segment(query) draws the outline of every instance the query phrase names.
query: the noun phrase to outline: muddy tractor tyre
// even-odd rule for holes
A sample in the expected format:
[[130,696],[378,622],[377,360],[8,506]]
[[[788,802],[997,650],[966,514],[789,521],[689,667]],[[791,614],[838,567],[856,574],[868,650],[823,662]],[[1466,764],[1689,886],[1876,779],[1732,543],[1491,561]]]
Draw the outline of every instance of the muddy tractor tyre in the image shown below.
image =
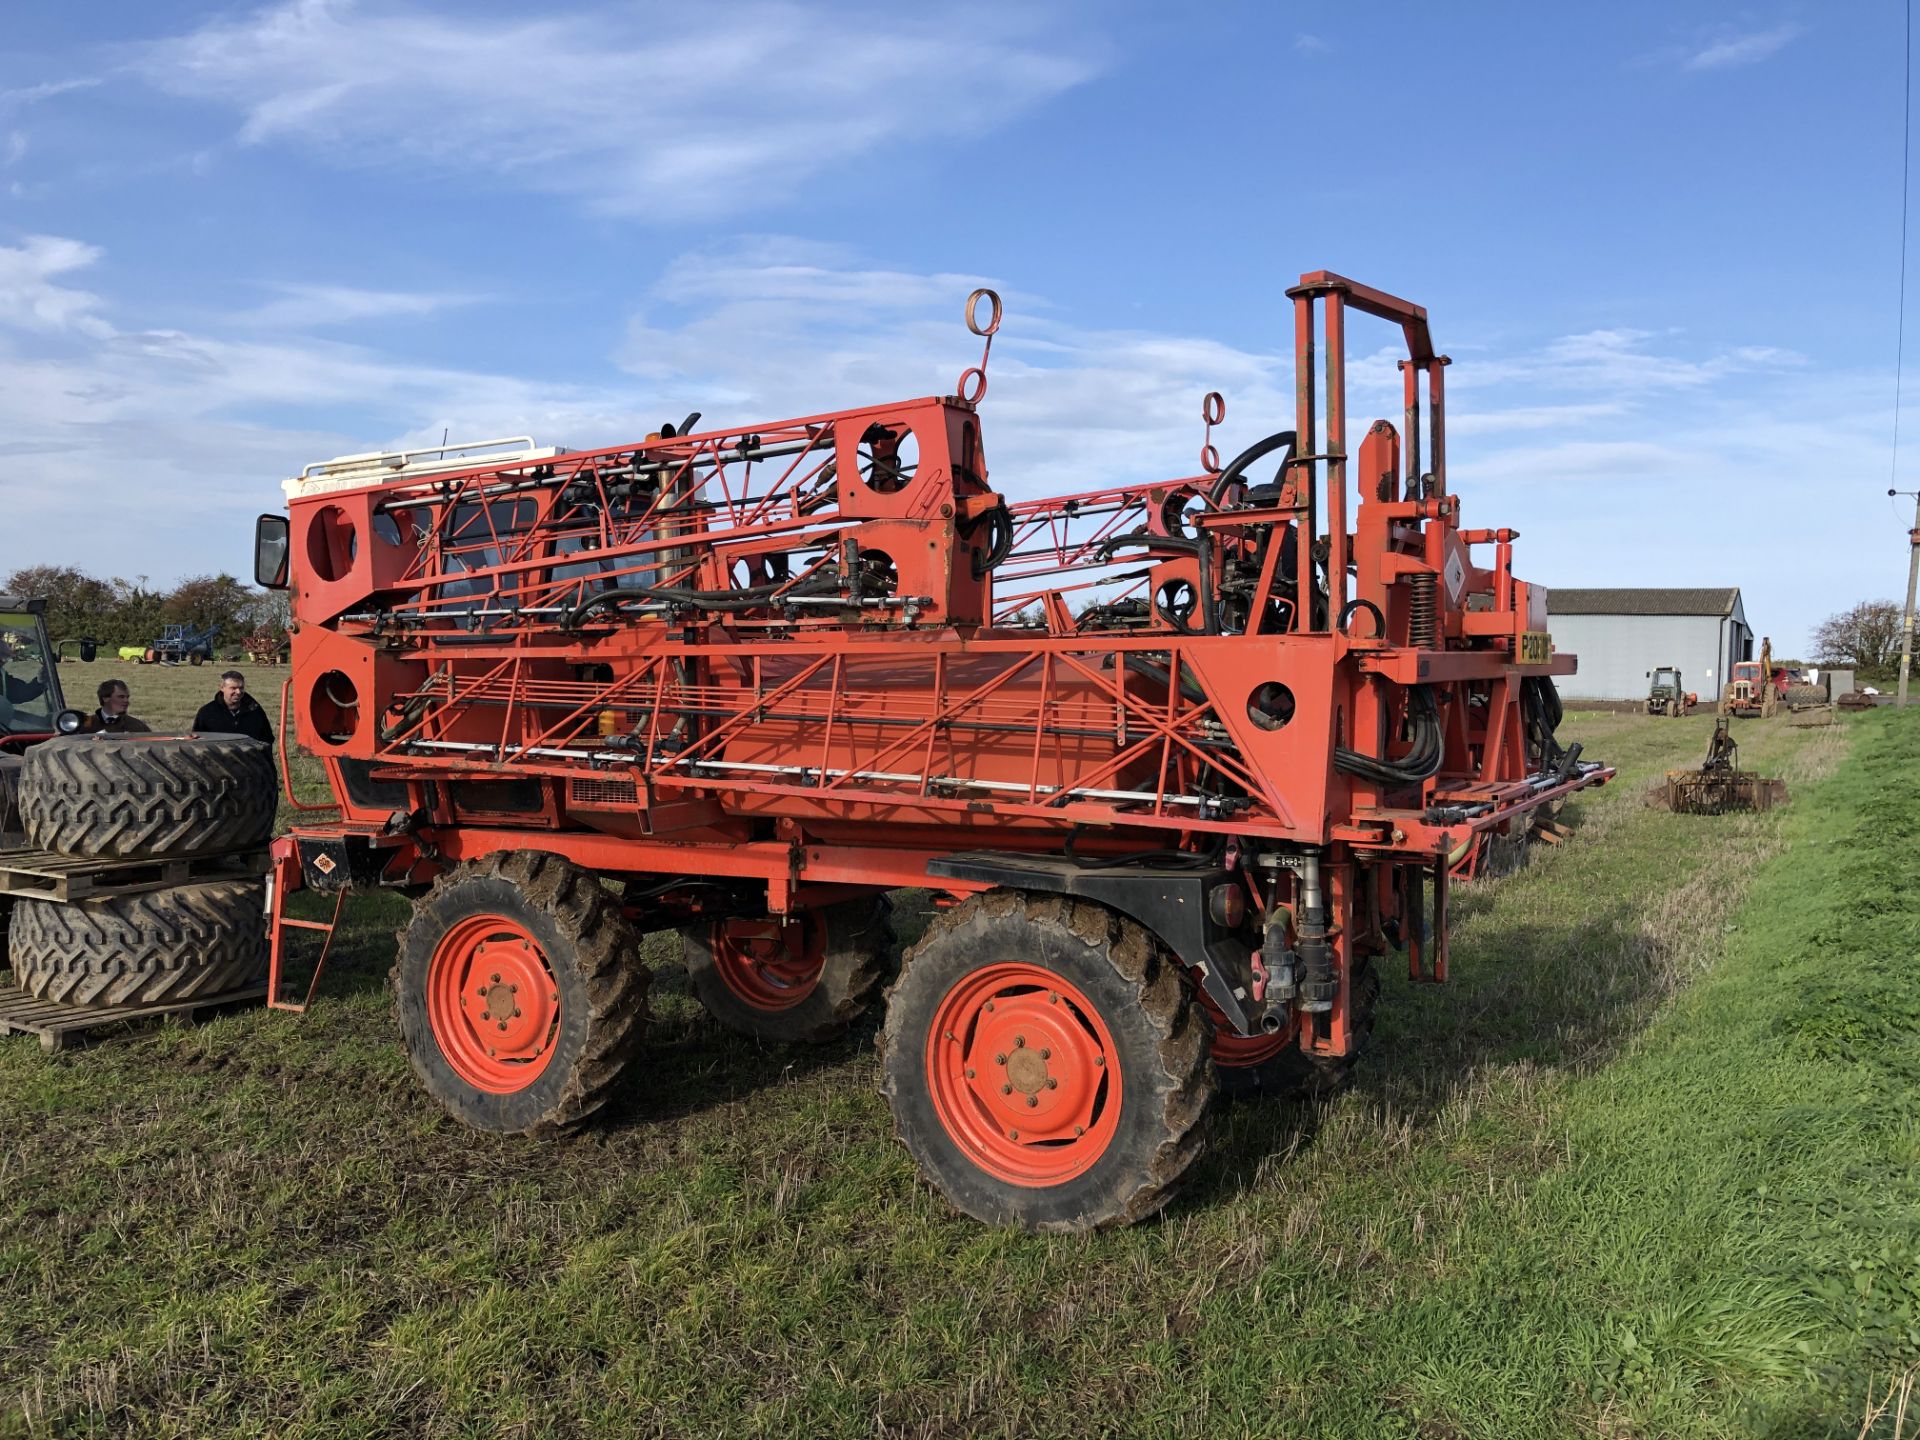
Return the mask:
[[435,1098],[466,1125],[492,1132],[551,1135],[575,1128],[599,1110],[643,1037],[649,973],[640,961],[640,938],[596,876],[542,851],[495,854],[447,872],[415,904],[412,921],[398,934],[399,955],[391,974],[397,1018],[412,1068]]
[[1142,926],[1092,902],[1000,889],[937,915],[889,994],[882,1038],[882,1089],[892,1109],[898,1136],[926,1178],[955,1208],[983,1222],[1037,1231],[1079,1232],[1131,1224],[1159,1211],[1202,1150],[1212,1088],[1208,1032],[1180,975]]
[[24,898],[15,901],[9,928],[7,949],[17,984],[40,999],[84,1006],[177,1002],[222,995],[263,980],[266,966],[265,881],[245,880],[206,883],[72,904]]
[[1241,1037],[1214,1030],[1212,1048],[1219,1093],[1233,1101],[1262,1098],[1321,1099],[1330,1097],[1350,1085],[1354,1071],[1370,1046],[1382,984],[1369,956],[1356,959],[1350,979],[1350,1025],[1356,1039],[1352,1052],[1342,1057],[1311,1056],[1300,1049],[1296,1038],[1290,1035],[1278,1043],[1266,1037]]
[[891,906],[883,896],[849,901],[790,917],[718,921],[682,930],[684,959],[691,985],[709,1015],[731,1030],[770,1042],[816,1044],[835,1040],[876,999],[892,968],[896,948],[890,922]]
[[271,746],[246,737],[227,735],[137,736],[90,735],[49,740],[29,750],[20,778],[19,804],[28,841],[34,847],[73,857],[145,858],[221,852],[265,845],[270,837],[278,800]]

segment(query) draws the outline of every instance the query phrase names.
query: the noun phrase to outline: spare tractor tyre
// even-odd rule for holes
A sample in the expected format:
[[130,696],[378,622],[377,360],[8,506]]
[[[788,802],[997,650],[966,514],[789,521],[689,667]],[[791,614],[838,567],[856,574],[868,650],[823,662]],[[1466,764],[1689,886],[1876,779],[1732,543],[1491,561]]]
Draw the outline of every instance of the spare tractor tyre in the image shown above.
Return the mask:
[[690,983],[708,1013],[727,1028],[763,1040],[781,1043],[823,1043],[837,1037],[871,1004],[894,968],[895,945],[889,920],[891,907],[883,896],[849,901],[785,917],[719,920],[683,929],[683,952]]
[[30,749],[21,775],[19,801],[29,845],[60,854],[82,858],[179,856],[244,849],[268,843],[278,801],[271,746],[235,735],[87,735],[50,740]]
[[8,937],[8,953],[17,984],[39,999],[88,1006],[175,1002],[223,995],[261,980],[267,962],[264,879],[197,884],[78,903],[22,898],[15,900]]

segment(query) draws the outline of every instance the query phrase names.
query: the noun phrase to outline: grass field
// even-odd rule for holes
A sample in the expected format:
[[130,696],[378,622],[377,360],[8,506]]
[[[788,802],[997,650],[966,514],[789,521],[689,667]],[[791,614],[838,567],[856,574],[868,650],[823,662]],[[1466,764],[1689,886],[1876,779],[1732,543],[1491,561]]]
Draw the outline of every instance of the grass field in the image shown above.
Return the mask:
[[[1457,894],[1453,984],[1417,990],[1390,974],[1378,1042],[1353,1091],[1327,1105],[1245,1104],[1216,1113],[1212,1153],[1164,1218],[1118,1235],[1054,1239],[988,1231],[952,1215],[916,1178],[876,1092],[871,1031],[823,1052],[779,1053],[719,1032],[688,998],[667,936],[649,940],[659,1002],[649,1045],[598,1128],[559,1145],[485,1137],[460,1129],[416,1088],[395,1039],[383,982],[402,906],[366,900],[312,1014],[252,1012],[48,1058],[29,1042],[0,1042],[0,1434],[969,1436],[1859,1436],[1871,1403],[1920,1360],[1920,889],[1920,717],[1880,710],[1823,731],[1750,721],[1737,730],[1747,765],[1786,777],[1794,799],[1773,815],[1708,820],[1647,809],[1649,779],[1701,752],[1712,720],[1572,715],[1563,733],[1622,768],[1619,783],[1569,808],[1578,838],[1517,875]],[[137,714],[175,723],[212,690],[209,672],[132,672]],[[108,667],[72,666],[62,674],[76,701]],[[277,714],[277,676],[253,678]],[[1895,1435],[1892,1409],[1869,1432]]]

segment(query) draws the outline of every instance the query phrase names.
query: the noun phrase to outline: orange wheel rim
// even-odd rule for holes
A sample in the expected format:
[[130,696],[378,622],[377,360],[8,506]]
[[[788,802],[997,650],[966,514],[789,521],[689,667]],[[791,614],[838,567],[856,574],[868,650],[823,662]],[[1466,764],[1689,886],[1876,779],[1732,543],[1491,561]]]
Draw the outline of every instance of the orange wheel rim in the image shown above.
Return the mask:
[[529,1087],[551,1063],[557,1042],[561,1011],[558,983],[538,943],[521,923],[503,916],[488,913],[461,920],[444,934],[429,963],[427,990],[429,1022],[442,1055],[462,1081],[489,1094],[510,1094]]
[[1212,1021],[1213,1038],[1210,1047],[1210,1054],[1215,1066],[1226,1068],[1248,1068],[1266,1063],[1297,1043],[1294,1035],[1288,1030],[1269,1035],[1239,1036],[1233,1029],[1218,1006],[1202,985],[1194,985],[1195,993]]
[[1085,1173],[1105,1154],[1117,1130],[1123,1096],[1119,1057],[1104,1018],[1076,986],[1042,966],[1012,961],[976,971],[955,984],[937,1007],[928,1041],[927,1074],[934,1112],[955,1144],[982,1169],[1005,1183],[1034,1187],[1058,1185]]
[[752,1008],[764,1011],[779,1011],[797,1007],[815,991],[825,968],[825,940],[823,926],[817,916],[807,915],[784,919],[776,917],[761,921],[720,921],[712,926],[711,943],[714,967],[727,989]]

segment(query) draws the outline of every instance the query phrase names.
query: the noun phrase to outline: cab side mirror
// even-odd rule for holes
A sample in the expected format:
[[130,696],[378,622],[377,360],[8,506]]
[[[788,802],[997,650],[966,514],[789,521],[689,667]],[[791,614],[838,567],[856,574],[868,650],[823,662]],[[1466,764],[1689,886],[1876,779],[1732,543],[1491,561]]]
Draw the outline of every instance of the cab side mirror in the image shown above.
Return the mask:
[[97,659],[98,651],[97,642],[91,639],[85,639],[80,642],[79,651],[81,662],[91,664]]
[[256,523],[254,577],[257,584],[268,589],[285,589],[288,582],[289,523],[285,516],[266,514],[258,517]]

